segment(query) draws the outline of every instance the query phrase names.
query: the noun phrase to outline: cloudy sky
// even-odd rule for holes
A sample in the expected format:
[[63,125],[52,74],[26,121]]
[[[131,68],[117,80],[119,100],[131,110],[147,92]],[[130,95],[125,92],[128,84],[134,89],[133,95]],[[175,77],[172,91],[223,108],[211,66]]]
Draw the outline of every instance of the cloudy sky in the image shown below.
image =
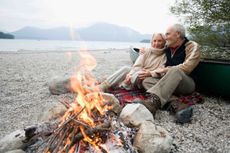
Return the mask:
[[169,8],[170,4],[172,4],[174,0],[105,0],[0,0],[0,30],[11,32],[19,29],[25,26],[34,26],[42,28],[49,28],[63,26],[71,26],[78,27],[87,26],[96,22],[106,22],[123,26],[127,26],[142,33],[164,32],[167,26],[179,21],[169,12]]

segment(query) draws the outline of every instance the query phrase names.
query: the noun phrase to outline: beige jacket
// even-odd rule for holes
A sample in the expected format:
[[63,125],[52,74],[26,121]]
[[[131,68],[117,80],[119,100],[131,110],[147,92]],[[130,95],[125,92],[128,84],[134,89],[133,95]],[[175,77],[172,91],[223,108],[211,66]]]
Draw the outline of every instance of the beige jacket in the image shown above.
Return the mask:
[[190,74],[195,68],[199,63],[201,55],[201,52],[199,44],[193,41],[190,41],[185,44],[185,50],[186,54],[185,61],[182,63],[174,67],[178,67],[187,74]]
[[165,67],[166,58],[165,54],[164,49],[148,48],[146,48],[144,54],[143,54],[139,56],[131,69],[130,73],[128,73],[132,75],[142,69],[144,69],[149,70],[152,76],[152,77],[156,77],[158,75],[155,72],[156,69],[161,67],[161,68]]

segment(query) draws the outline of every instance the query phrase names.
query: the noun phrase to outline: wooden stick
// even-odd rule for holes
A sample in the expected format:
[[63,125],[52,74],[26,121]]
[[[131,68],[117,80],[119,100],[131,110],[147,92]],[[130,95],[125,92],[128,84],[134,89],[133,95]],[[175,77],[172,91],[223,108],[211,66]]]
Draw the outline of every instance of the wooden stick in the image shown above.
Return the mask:
[[[102,131],[109,130],[108,128],[110,127],[110,123],[108,122],[104,122],[106,123],[103,123],[99,125],[94,128],[90,129],[88,129],[84,132],[88,135],[91,135],[98,132]],[[77,136],[76,134],[73,140],[70,145],[70,149],[77,141],[79,141],[84,138],[84,137],[82,133],[78,133]]]
[[[84,126],[86,125],[87,127],[87,125],[82,123],[82,122],[75,120],[75,118],[86,108],[84,107],[83,107],[80,112],[79,112],[76,114],[72,114],[61,126],[56,129],[54,133],[50,136],[48,140],[48,144],[47,147],[50,148],[54,141],[60,137],[57,136],[61,134],[59,133],[63,133],[60,131],[66,130],[64,129],[70,125],[66,125],[71,121],[74,120],[75,122]],[[46,153],[48,151],[47,149]]]
[[72,106],[68,105],[70,104],[66,102],[59,99],[56,99],[61,103],[68,109]]
[[[59,150],[58,146],[59,148],[62,142],[63,143],[64,140],[69,131],[69,127],[67,127],[64,131],[60,138],[59,139],[57,143],[54,147],[54,150],[51,152],[58,152],[58,148]],[[67,137],[68,137],[68,136],[67,135]]]
[[84,107],[80,110],[81,111],[76,114],[72,114],[60,127],[55,130],[58,130],[62,128],[72,120],[77,117],[81,112],[82,114],[82,111],[86,108]]
[[[77,128],[78,129],[74,128],[74,129],[71,136],[70,137],[70,141],[71,143],[74,139],[75,135],[79,132],[81,131]],[[66,146],[65,150],[62,150],[62,152],[66,151],[64,152],[66,153],[70,152],[68,151],[74,146],[70,147],[70,144]],[[63,149],[64,149],[64,148],[63,147]]]

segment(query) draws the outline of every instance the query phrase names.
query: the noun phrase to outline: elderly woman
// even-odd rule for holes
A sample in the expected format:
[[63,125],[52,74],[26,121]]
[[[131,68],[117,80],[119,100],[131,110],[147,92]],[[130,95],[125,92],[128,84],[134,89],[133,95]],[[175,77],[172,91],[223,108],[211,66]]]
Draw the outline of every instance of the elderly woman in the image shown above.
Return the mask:
[[163,34],[158,33],[153,35],[152,39],[151,44],[152,47],[148,48],[141,48],[140,51],[144,53],[140,55],[132,67],[123,67],[110,76],[103,82],[98,87],[102,90],[100,91],[105,91],[109,88],[118,86],[125,89],[130,90],[135,87],[142,88],[141,82],[146,78],[151,76],[154,77],[158,77],[161,75],[157,73],[156,74],[156,69],[164,67],[166,60],[166,59],[164,51],[164,47],[166,42]]
[[[130,57],[132,62],[135,63],[135,62],[139,56],[140,54],[144,54],[145,50],[144,48],[135,48],[131,47],[129,51]],[[153,34],[150,42],[151,47],[156,48],[160,48],[158,47],[157,47],[155,41],[154,43],[153,39],[156,34]],[[164,37],[166,37],[162,34],[160,33],[156,33],[165,39]],[[162,40],[158,40],[161,41],[158,43],[161,43]]]

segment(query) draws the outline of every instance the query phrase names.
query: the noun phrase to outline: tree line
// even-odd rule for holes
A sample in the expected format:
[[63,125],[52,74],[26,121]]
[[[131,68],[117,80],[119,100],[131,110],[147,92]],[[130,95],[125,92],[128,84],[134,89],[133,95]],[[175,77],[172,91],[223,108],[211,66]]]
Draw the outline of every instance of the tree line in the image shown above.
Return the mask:
[[173,6],[171,6],[170,11],[178,17],[179,17],[181,21],[185,24],[192,39],[198,42],[203,46],[208,47],[210,51],[211,50],[216,49],[220,51],[222,50],[227,51],[229,52],[230,48],[230,12],[229,14],[230,8],[230,0],[176,0]]
[[0,39],[14,39],[14,35],[6,33],[0,32]]

